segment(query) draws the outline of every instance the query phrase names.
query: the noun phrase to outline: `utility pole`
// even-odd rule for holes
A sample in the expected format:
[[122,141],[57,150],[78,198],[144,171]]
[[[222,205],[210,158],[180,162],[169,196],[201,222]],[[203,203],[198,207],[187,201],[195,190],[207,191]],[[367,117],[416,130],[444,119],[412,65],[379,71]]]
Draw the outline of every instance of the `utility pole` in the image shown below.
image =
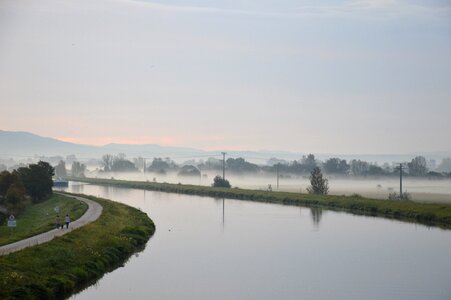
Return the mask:
[[143,158],[143,173],[146,173],[146,158]]
[[279,188],[279,169],[280,163],[278,163],[277,166],[277,191]]
[[222,152],[221,154],[223,155],[223,180],[225,180],[225,158],[226,152]]
[[400,168],[399,166],[400,172],[400,199],[403,199],[402,190],[402,163],[400,163]]

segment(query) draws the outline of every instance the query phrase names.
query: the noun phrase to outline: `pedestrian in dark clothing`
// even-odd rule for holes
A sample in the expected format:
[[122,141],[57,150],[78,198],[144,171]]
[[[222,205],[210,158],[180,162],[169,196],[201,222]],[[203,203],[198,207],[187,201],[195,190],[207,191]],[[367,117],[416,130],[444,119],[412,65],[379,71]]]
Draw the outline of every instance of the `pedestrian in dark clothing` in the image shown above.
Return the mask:
[[70,218],[68,214],[66,214],[65,221],[66,225],[66,229],[68,229],[70,221]]
[[58,214],[55,220],[56,227],[57,229],[60,228],[61,224],[60,216]]

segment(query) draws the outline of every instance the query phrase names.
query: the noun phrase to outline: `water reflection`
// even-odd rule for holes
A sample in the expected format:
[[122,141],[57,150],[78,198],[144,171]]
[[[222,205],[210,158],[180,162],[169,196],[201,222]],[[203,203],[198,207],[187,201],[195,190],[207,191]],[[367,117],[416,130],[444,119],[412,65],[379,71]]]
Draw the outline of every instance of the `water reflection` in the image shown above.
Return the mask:
[[322,208],[318,207],[311,207],[310,210],[313,223],[315,229],[319,229],[319,227],[323,212]]
[[225,220],[225,199],[224,197],[222,198],[214,198],[216,202],[217,201],[222,201],[222,227],[224,230]]
[[[72,298],[79,300],[104,299],[216,299],[221,300],[238,299],[450,299],[451,260],[448,259],[451,252],[451,232],[423,226],[328,211],[327,213],[316,207],[308,208],[227,199],[227,230],[225,230],[225,199],[193,196],[114,187],[110,188],[92,185],[86,185],[77,189],[84,189],[84,193],[108,198],[140,208],[154,220],[157,230],[144,251],[130,259],[125,266],[105,275],[96,286],[90,287]],[[320,234],[311,228],[319,228],[320,221],[322,226]],[[68,190],[75,192],[71,185]],[[311,218],[307,217],[310,209]]]

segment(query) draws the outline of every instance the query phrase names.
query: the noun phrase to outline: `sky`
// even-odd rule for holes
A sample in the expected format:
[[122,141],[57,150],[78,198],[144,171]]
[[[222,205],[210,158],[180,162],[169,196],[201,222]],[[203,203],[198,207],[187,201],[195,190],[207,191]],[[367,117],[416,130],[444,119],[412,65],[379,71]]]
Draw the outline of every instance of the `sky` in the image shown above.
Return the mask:
[[155,144],[192,147],[208,150],[280,150],[307,153],[369,154],[451,151],[451,1],[355,0],[342,1],[248,0],[183,0],[156,1],[136,0],[88,0],[72,1],[50,0],[0,0],[0,130],[27,131],[72,142],[99,145],[111,143]]

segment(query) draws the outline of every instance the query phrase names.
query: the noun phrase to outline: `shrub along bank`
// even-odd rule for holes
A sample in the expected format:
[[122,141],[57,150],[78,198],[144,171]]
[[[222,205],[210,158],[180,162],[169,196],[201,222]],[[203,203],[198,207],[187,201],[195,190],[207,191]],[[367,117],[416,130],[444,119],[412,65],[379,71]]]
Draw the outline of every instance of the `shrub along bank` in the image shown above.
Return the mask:
[[28,248],[21,251],[0,257],[0,299],[63,299],[91,284],[108,272],[123,264],[133,253],[140,250],[146,243],[155,230],[154,224],[144,212],[126,205],[103,199],[82,195],[85,197],[98,202],[103,206],[102,215],[94,222],[75,230],[70,233],[44,244]]
[[423,203],[408,201],[402,201],[371,199],[362,197],[358,195],[350,196],[319,195],[303,194],[297,193],[251,190],[235,188],[223,188],[189,185],[163,183],[91,178],[71,178],[74,180],[102,185],[112,185],[120,187],[134,188],[166,192],[188,194],[221,198],[226,198],[265,202],[277,203],[291,205],[298,205],[311,207],[316,206],[334,210],[346,211],[355,214],[363,215],[378,216],[444,228],[451,229],[451,205],[447,204]]

